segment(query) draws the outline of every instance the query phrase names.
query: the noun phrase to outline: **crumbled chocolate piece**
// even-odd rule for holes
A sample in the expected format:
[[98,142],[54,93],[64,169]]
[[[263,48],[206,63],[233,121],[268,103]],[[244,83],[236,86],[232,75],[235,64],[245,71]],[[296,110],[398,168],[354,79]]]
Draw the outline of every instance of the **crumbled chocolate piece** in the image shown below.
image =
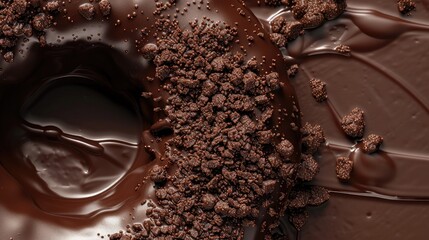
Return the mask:
[[262,187],[265,194],[269,194],[273,192],[274,192],[274,191],[276,187],[277,181],[275,180],[267,180],[262,183]]
[[319,165],[314,158],[310,155],[302,155],[302,161],[299,165],[297,172],[297,177],[302,180],[305,181],[309,181],[313,180],[313,179],[319,171]]
[[283,157],[287,159],[291,157],[294,152],[294,147],[291,142],[287,140],[283,140],[278,144],[276,145],[276,149],[279,154]]
[[298,64],[293,64],[292,67],[291,65],[287,71],[289,78],[293,78],[298,74],[299,68]]
[[329,192],[326,188],[318,186],[311,186],[308,203],[310,205],[318,206],[329,200],[330,196]]
[[322,102],[327,100],[327,94],[326,83],[320,80],[320,79],[313,78],[310,80],[310,84],[312,95],[315,99],[318,102]]
[[202,196],[202,203],[201,203],[203,208],[207,210],[213,209],[217,201],[216,197],[214,195],[207,193]]
[[354,108],[351,112],[343,117],[341,121],[341,126],[344,132],[349,136],[355,138],[359,138],[363,136],[365,127],[364,116],[364,112],[362,109],[358,108]]
[[111,2],[110,4],[109,0],[102,0],[98,3],[99,7],[99,8],[103,16],[107,16],[110,15],[112,7],[111,6]]
[[307,220],[309,216],[307,211],[303,209],[302,209],[291,212],[290,215],[289,220],[295,228],[300,232],[307,221]]
[[340,53],[347,54],[349,54],[351,51],[350,47],[346,45],[341,44],[337,46],[333,49],[336,51]]
[[157,165],[155,165],[151,170],[149,175],[151,180],[156,183],[162,183],[166,181],[167,179],[167,172],[164,168]]
[[416,9],[416,3],[412,0],[398,0],[397,2],[398,10],[401,14],[408,15],[410,15],[410,12]]
[[285,24],[286,22],[286,21],[283,17],[279,16],[280,17],[277,17],[270,23],[272,32],[275,33],[280,33],[280,32]]
[[149,44],[144,45],[141,50],[142,55],[145,59],[152,60],[154,59],[158,51],[158,47],[157,45],[152,43],[147,43]]
[[83,17],[88,20],[92,20],[94,18],[95,14],[95,8],[93,4],[89,3],[84,3],[80,5],[79,4],[78,10],[82,17]]
[[343,181],[347,181],[350,180],[353,167],[353,162],[350,158],[346,157],[338,157],[336,161],[336,172],[337,178]]
[[305,123],[301,130],[302,136],[302,151],[307,154],[312,154],[316,153],[321,146],[326,140],[324,134],[324,133],[320,125],[312,125],[308,123]]
[[363,139],[362,144],[362,149],[365,153],[369,153],[370,154],[376,152],[379,148],[380,146],[383,142],[383,137],[380,136],[375,134],[372,134],[367,137]]
[[40,13],[36,15],[35,15],[32,22],[32,25],[35,30],[42,31],[49,27],[51,23],[50,18],[44,13]]
[[294,208],[304,208],[308,204],[310,196],[310,192],[305,189],[299,189],[299,190],[291,192],[289,197],[290,201],[289,203],[289,207]]
[[8,52],[4,54],[3,57],[5,61],[9,63],[12,62],[13,62],[14,58],[14,56],[13,52]]
[[271,28],[273,32],[270,36],[271,41],[277,46],[280,47],[284,47],[288,41],[289,42],[295,40],[299,35],[303,34],[303,25],[301,22],[297,21],[287,21],[282,17],[276,17],[271,23]]
[[271,33],[270,36],[271,41],[278,47],[281,48],[281,47],[285,47],[286,45],[286,40],[285,36],[281,35],[283,34],[275,33]]
[[285,37],[288,42],[290,42],[294,40],[300,36],[303,32],[303,25],[301,22],[297,21],[290,21],[286,22],[280,31]]
[[292,12],[295,18],[302,23],[304,28],[314,28],[319,26],[328,20],[331,20],[337,17],[343,13],[347,6],[346,1],[344,0],[329,0],[325,1],[315,0],[309,0],[307,1],[296,1],[292,8]]
[[272,130],[264,130],[266,131],[261,131],[257,132],[257,137],[259,141],[260,144],[270,144],[272,142],[273,134],[271,131]]
[[48,11],[53,12],[58,11],[60,6],[59,2],[57,1],[51,1],[45,4],[47,5],[45,7]]

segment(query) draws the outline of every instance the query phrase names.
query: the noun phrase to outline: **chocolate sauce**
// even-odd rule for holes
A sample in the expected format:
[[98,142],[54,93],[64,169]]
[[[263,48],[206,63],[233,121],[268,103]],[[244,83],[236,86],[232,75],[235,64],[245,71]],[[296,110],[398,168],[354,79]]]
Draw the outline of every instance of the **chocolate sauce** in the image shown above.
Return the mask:
[[[306,32],[304,36],[287,45],[284,56],[290,64],[299,63],[301,70],[293,81],[304,117],[303,121],[321,124],[327,138],[327,144],[318,158],[322,170],[313,184],[324,186],[331,190],[331,200],[324,206],[310,211],[310,219],[300,234],[291,234],[291,239],[426,239],[426,227],[429,205],[427,192],[429,149],[428,141],[429,103],[429,88],[425,80],[429,77],[427,69],[429,29],[429,1],[421,1],[410,16],[402,16],[398,12],[394,1],[357,1],[349,0],[346,12],[338,19],[325,23],[322,27]],[[355,107],[364,108],[367,127],[364,134],[376,133],[383,136],[384,142],[379,152],[369,155],[362,152],[359,142],[355,142],[346,137],[340,126],[341,117]],[[338,156],[344,156],[352,158],[355,164],[351,181],[346,184],[340,183],[335,176],[335,161]],[[248,3],[266,27],[277,16],[292,17],[287,9],[260,8],[256,4]],[[311,78],[319,78],[327,82],[328,102],[321,104],[315,102],[312,98],[308,83]],[[341,44],[351,47],[351,54],[343,54],[335,51],[335,47]]]

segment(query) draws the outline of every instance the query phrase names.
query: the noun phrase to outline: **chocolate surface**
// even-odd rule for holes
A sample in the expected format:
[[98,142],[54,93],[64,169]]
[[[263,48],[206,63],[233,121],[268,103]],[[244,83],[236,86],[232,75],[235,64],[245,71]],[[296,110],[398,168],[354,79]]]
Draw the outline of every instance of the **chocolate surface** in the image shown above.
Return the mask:
[[[301,69],[293,83],[298,95],[304,121],[322,124],[328,143],[318,158],[322,168],[314,184],[324,186],[331,190],[332,198],[325,206],[310,211],[308,222],[298,236],[292,234],[294,239],[426,239],[426,225],[429,207],[427,189],[427,177],[429,149],[428,141],[429,101],[429,86],[425,80],[429,77],[427,67],[429,43],[429,2],[425,0],[417,2],[417,10],[411,12],[411,16],[404,16],[399,13],[395,1],[359,1],[349,0],[346,12],[338,19],[325,23],[322,27],[309,31],[295,41],[288,44],[285,56],[291,63],[299,63]],[[364,109],[366,123],[365,136],[374,133],[382,136],[384,140],[379,152],[369,155],[364,153],[354,141],[349,139],[342,131],[340,125],[341,117],[350,112],[355,106]],[[342,185],[335,175],[335,161],[337,157],[348,157],[352,158],[355,164],[350,182]],[[329,99],[325,104],[316,103],[312,97],[308,87],[308,81],[312,78],[320,78],[327,83]],[[262,8],[252,5],[252,9],[266,26],[278,15],[291,19],[291,13],[282,9]],[[341,54],[334,49],[341,44],[349,46],[351,50],[350,54]]]

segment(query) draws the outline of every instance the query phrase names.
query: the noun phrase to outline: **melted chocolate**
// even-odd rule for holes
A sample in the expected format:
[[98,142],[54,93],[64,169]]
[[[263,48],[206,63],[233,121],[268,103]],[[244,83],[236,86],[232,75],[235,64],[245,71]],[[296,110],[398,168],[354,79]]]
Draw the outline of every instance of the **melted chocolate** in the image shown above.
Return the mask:
[[[318,158],[321,165],[321,171],[313,184],[324,186],[331,190],[331,199],[325,206],[311,210],[309,221],[299,235],[291,234],[291,239],[425,239],[429,205],[428,185],[429,135],[427,124],[429,120],[429,87],[425,80],[429,77],[427,69],[429,28],[429,1],[421,1],[411,16],[402,16],[398,13],[395,3],[390,1],[357,1],[349,0],[347,11],[339,18],[325,24],[321,27],[307,32],[304,36],[289,44],[285,52],[285,57],[290,64],[299,63],[302,70],[293,81],[304,117],[303,121],[322,124],[328,143]],[[364,108],[367,127],[365,131],[366,135],[374,133],[384,136],[384,142],[380,152],[371,155],[364,154],[359,147],[359,143],[349,140],[341,130],[340,123],[341,117],[348,113],[354,107]],[[355,165],[350,183],[342,184],[335,178],[335,161],[337,156],[350,156],[354,161]],[[319,78],[327,83],[329,102],[322,104],[316,103],[310,93],[309,80],[314,77]],[[250,2],[250,6],[266,27],[272,19],[280,15],[290,19],[290,12],[284,9],[262,8]],[[351,54],[342,54],[334,50],[340,43],[351,47]]]

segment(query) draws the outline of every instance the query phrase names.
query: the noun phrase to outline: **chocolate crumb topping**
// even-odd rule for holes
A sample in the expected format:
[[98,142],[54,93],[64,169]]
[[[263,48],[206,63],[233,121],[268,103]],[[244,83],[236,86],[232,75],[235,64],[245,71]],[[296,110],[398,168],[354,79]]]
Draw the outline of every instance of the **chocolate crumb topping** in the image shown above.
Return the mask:
[[316,176],[319,171],[319,165],[315,159],[310,155],[304,155],[303,153],[302,157],[302,161],[299,165],[297,172],[297,174],[298,178],[304,181],[311,181]]
[[[282,17],[281,16],[276,18],[271,22],[271,28],[273,32],[271,35],[271,40],[279,47],[284,47],[288,41],[289,42],[290,42],[294,40],[304,33],[303,29],[303,25],[301,22],[297,21],[288,21]],[[283,37],[279,36],[282,35]]]
[[99,8],[103,16],[107,16],[110,15],[112,9],[111,4],[108,0],[102,0],[98,3],[99,7]]
[[294,1],[292,4],[292,12],[295,18],[302,23],[304,28],[314,28],[319,26],[326,21],[334,19],[343,13],[347,6],[346,1],[344,0],[330,0],[326,1],[320,0],[310,0],[306,1]]
[[287,42],[285,36],[281,35],[283,34],[275,33],[271,33],[270,36],[271,41],[278,47],[280,48],[285,47],[285,46]]
[[379,148],[380,146],[383,142],[383,137],[380,136],[375,134],[370,134],[369,136],[363,139],[362,144],[363,144],[362,149],[365,152],[370,154],[376,152]]
[[310,86],[312,94],[312,95],[317,102],[322,102],[326,101],[328,97],[327,94],[326,83],[320,80],[321,79],[312,78],[310,81]]
[[416,8],[416,3],[412,0],[397,0],[397,4],[398,10],[401,14],[408,15],[410,15],[411,11],[415,10]]
[[314,125],[307,123],[305,123],[301,130],[302,134],[302,149],[303,153],[309,154],[313,154],[317,152],[318,150],[326,140],[324,134],[323,130],[320,125]]
[[351,176],[351,173],[353,169],[353,160],[347,157],[338,157],[336,161],[336,172],[337,178],[343,181],[347,181],[350,180]]
[[341,126],[346,135],[347,135],[354,138],[359,138],[363,136],[365,127],[364,116],[364,112],[362,109],[358,108],[354,108],[351,112],[343,117],[341,121]]
[[[271,194],[280,189],[285,189],[282,195],[289,194],[286,190],[297,184],[295,174],[299,164],[293,163],[295,148],[291,141],[274,133],[270,123],[273,113],[270,94],[282,87],[278,72],[262,73],[259,69],[259,63],[254,57],[245,63],[242,53],[231,53],[231,47],[237,35],[237,29],[221,22],[197,21],[190,22],[190,30],[183,30],[175,20],[159,19],[156,24],[157,28],[166,33],[159,36],[155,44],[147,44],[140,49],[144,57],[151,60],[156,67],[155,78],[163,82],[163,88],[169,95],[165,111],[173,126],[175,135],[167,144],[166,161],[175,166],[174,173],[167,177],[167,168],[155,166],[151,171],[150,178],[155,184],[155,194],[157,198],[157,206],[150,207],[146,213],[149,218],[147,232],[149,238],[182,238],[205,239],[209,238],[236,239],[242,238],[245,226],[255,226],[262,207],[269,212],[262,229],[269,237],[271,230],[278,226],[279,220],[286,212],[287,198],[280,199],[278,194]],[[302,166],[302,179],[310,179],[317,171],[317,167],[309,156]],[[134,230],[122,236],[135,237],[139,236]],[[195,66],[188,63],[195,60]]]
[[78,9],[81,16],[88,20],[92,20],[95,15],[95,8],[93,4],[89,3],[84,3],[80,5]]
[[351,48],[350,47],[346,45],[341,44],[337,46],[336,46],[334,50],[340,53],[347,54],[349,54],[351,52]]
[[297,209],[293,211],[291,211],[290,215],[289,220],[292,224],[298,231],[302,230],[302,229],[307,221],[309,215],[307,210],[303,208],[299,209]]
[[298,64],[293,64],[293,65],[289,67],[288,72],[288,74],[289,78],[293,78],[298,74],[299,68]]

